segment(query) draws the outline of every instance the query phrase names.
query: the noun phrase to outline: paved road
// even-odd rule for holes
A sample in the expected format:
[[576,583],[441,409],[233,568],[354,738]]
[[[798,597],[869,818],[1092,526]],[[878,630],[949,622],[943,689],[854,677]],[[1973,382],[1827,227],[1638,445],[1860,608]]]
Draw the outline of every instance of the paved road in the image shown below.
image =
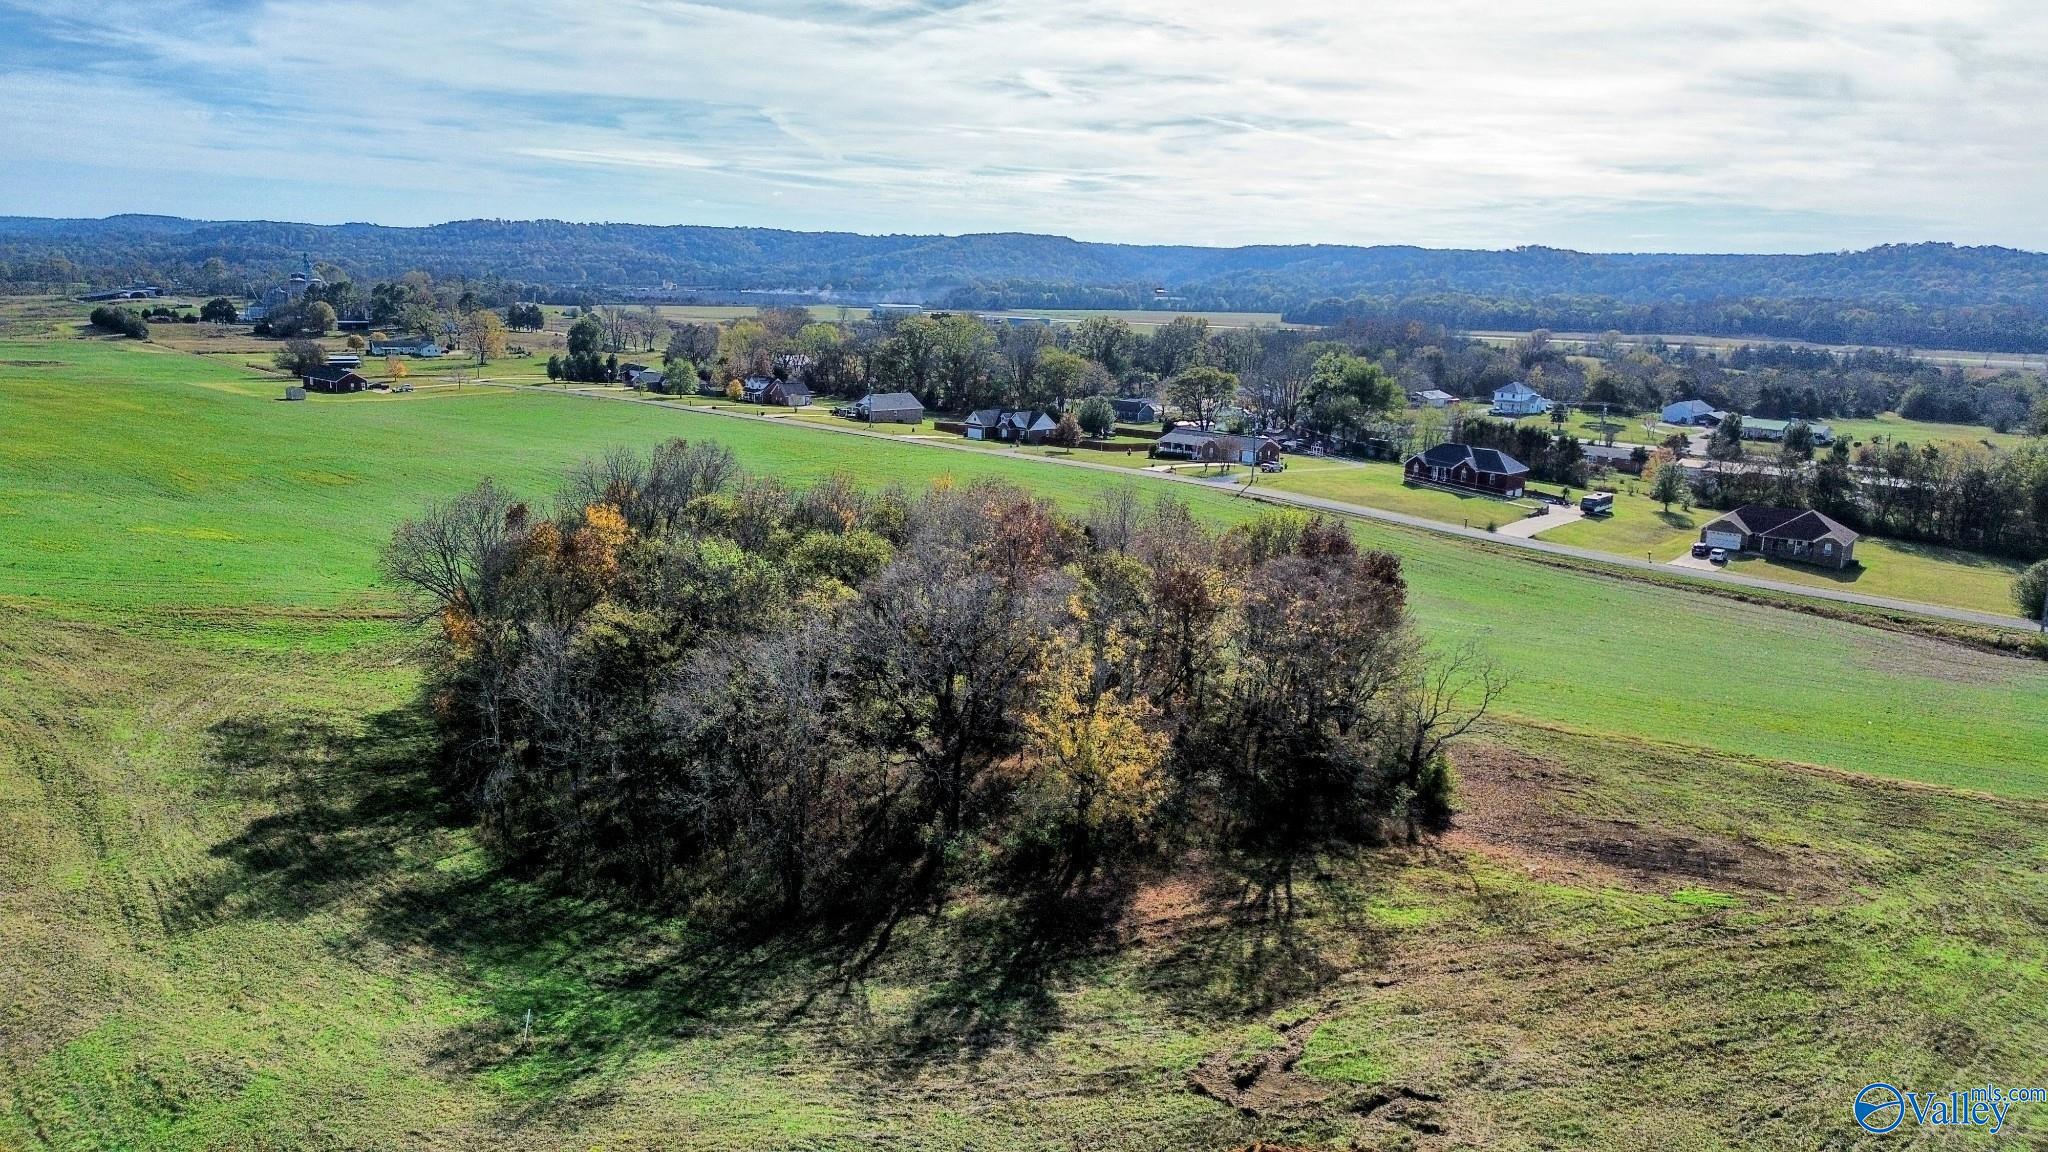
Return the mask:
[[[1844,590],[1769,580],[1722,571],[1693,571],[1662,564],[1649,557],[1639,562],[1607,552],[1498,534],[1391,511],[1262,486],[1255,481],[1249,487],[1232,483],[1227,488],[1239,497],[1397,525],[1434,533],[1624,568],[1639,567],[1662,576],[1743,587],[1991,627],[2030,629],[2039,625],[2021,618],[1873,596]],[[871,437],[902,444],[907,437],[853,426],[843,427],[622,394],[483,381],[478,383],[510,390],[565,394],[738,419],[788,424],[844,435]],[[1144,477],[1216,490],[1226,488],[1219,480],[1098,463],[1067,456],[1041,456],[976,447],[952,440],[919,438],[913,443],[987,456],[993,454],[1133,478]]]

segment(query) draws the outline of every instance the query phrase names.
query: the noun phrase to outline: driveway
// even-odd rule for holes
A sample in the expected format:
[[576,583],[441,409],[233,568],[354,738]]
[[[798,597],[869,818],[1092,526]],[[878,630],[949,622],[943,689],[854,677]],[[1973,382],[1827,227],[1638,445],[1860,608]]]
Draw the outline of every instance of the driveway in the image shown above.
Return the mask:
[[1539,534],[1583,519],[1583,513],[1577,506],[1563,507],[1552,506],[1547,514],[1539,516],[1531,516],[1499,526],[1494,534],[1499,536],[1526,539],[1533,538]]

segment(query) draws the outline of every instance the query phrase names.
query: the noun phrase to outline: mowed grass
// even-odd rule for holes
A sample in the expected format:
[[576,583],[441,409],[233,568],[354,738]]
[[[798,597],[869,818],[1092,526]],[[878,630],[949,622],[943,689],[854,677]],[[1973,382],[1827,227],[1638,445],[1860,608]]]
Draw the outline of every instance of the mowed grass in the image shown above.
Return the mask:
[[[672,436],[717,438],[735,449],[748,467],[799,484],[840,471],[867,485],[921,486],[938,476],[1018,482],[1077,509],[1118,477],[1000,452],[954,450],[925,442],[840,435],[761,421],[523,390],[466,387],[402,395],[272,401],[269,385],[204,359],[113,342],[65,340],[0,345],[0,361],[56,362],[58,366],[0,367],[0,421],[18,433],[0,441],[0,575],[10,597],[96,618],[284,620],[337,611],[374,615],[392,603],[375,570],[376,551],[399,519],[486,476],[537,499],[573,461],[615,445],[646,446]],[[2048,670],[2036,662],[1994,657],[1927,640],[1549,565],[1487,548],[1379,525],[1358,524],[1360,539],[1403,556],[1419,621],[1438,645],[1477,644],[1511,679],[1503,712],[1541,723],[2024,796],[2048,793]],[[1222,493],[1157,482],[1132,469],[1133,480],[1190,501],[1202,517],[1221,526],[1264,510]],[[237,630],[237,643],[268,643],[261,626]]]

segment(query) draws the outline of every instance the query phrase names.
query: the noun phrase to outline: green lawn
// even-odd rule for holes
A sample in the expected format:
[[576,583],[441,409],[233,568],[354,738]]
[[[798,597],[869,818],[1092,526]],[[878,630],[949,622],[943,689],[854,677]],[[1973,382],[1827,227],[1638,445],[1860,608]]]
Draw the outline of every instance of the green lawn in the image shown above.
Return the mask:
[[[206,359],[110,341],[0,342],[0,423],[20,431],[0,441],[0,575],[10,596],[94,616],[382,610],[390,601],[375,575],[374,553],[398,518],[485,475],[538,497],[570,462],[613,445],[646,445],[671,436],[715,437],[735,448],[749,467],[800,483],[842,470],[864,484],[921,484],[936,476],[1004,478],[1077,506],[1114,479],[1001,451],[965,452],[909,441],[875,440],[632,403],[469,386],[402,395],[273,400],[273,383]],[[1513,677],[1504,708],[1530,720],[2023,795],[2048,794],[2048,670],[1839,623],[1616,579],[1599,579],[1421,533],[1361,523],[1361,537],[1404,556],[1421,620],[1440,643],[1477,642]],[[1475,517],[1503,509],[1502,503],[1402,488],[1392,469],[1332,464],[1259,479],[1342,494],[1353,476],[1374,476],[1387,497],[1473,506]],[[1219,524],[1253,515],[1258,505],[1177,485],[1173,490]],[[1668,690],[1672,667],[1743,668],[1742,675],[1692,678],[1683,694]]]
[[[678,435],[723,439],[753,468],[800,483],[842,469],[868,484],[999,477],[1076,505],[1119,478],[1026,458],[526,390],[449,387],[289,404],[230,359],[71,339],[0,340],[0,1141],[4,1149],[842,1149],[1237,1148],[1261,1139],[1306,1148],[1781,1148],[1852,1145],[1848,1096],[1881,1077],[1917,1090],[2048,1077],[2048,871],[2048,666],[1806,615],[1593,574],[1426,534],[1360,523],[1361,539],[1401,553],[1417,618],[1439,644],[1476,643],[1513,678],[1499,715],[1458,749],[1460,825],[1438,845],[1327,859],[1302,877],[1295,920],[1250,916],[1227,860],[1142,875],[1114,931],[1045,947],[982,897],[900,922],[885,938],[716,939],[690,924],[557,895],[497,872],[423,778],[432,738],[406,643],[374,578],[374,550],[398,518],[487,474],[532,495],[581,454]],[[1305,1037],[1297,1063],[1271,1065],[1257,1116],[1186,1089],[1199,1067],[1273,1053],[1284,1035]],[[1176,485],[1204,518],[1223,524],[1256,512],[1251,502]],[[2048,1135],[2048,1106],[2014,1110],[2004,1144],[2029,1147]]]
[[2027,442],[2028,438],[2018,433],[2001,433],[1984,426],[1950,424],[1909,420],[1892,412],[1877,417],[1860,419],[1832,419],[1828,421],[1839,438],[1868,442],[1880,436],[1889,441],[1902,441],[1914,444],[1943,443],[2010,449]]

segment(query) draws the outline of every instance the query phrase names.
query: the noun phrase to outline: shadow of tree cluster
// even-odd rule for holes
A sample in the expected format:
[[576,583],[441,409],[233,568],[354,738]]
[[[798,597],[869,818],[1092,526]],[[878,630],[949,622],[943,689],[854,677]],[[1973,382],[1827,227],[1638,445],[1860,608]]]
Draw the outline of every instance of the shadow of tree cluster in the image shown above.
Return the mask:
[[[977,1059],[998,1048],[1033,1046],[1063,1027],[1060,994],[1112,961],[1136,881],[1117,870],[1072,893],[1021,885],[965,896],[941,915],[921,877],[909,874],[881,900],[838,908],[829,920],[704,928],[678,917],[563,892],[491,867],[430,779],[436,740],[431,719],[416,707],[373,715],[352,729],[312,716],[242,716],[217,723],[209,734],[217,786],[262,812],[210,851],[220,865],[174,901],[172,926],[191,932],[231,918],[293,920],[333,909],[353,925],[352,945],[434,956],[476,986],[488,1010],[444,1036],[437,1057],[454,1074],[493,1074],[539,1106],[645,1052],[699,1034],[852,1027],[866,1056],[894,1067]],[[1178,1010],[1246,1012],[1311,988],[1333,975],[1315,946],[1247,869],[1218,871],[1208,896],[1227,911],[1217,926],[1177,938],[1149,977]],[[866,989],[877,980],[917,987],[910,1007],[880,1028],[865,1027]],[[1351,896],[1318,900],[1318,914],[1350,917]]]

